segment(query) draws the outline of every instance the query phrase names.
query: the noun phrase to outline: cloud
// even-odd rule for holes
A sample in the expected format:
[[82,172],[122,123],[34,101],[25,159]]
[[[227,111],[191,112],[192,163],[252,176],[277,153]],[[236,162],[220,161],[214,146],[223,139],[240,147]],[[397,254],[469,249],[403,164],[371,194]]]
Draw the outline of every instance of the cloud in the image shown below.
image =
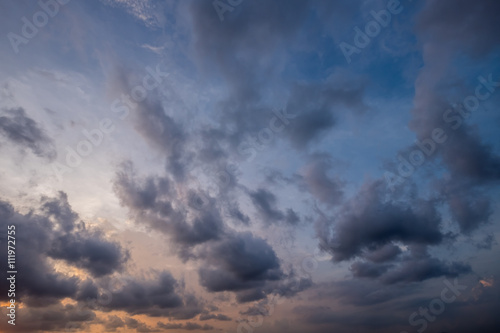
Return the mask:
[[500,42],[500,37],[494,32],[500,30],[500,24],[496,18],[495,14],[500,8],[499,3],[493,0],[483,0],[472,4],[465,0],[460,0],[457,2],[450,0],[438,2],[426,1],[425,5],[418,18],[417,25],[417,32],[432,44],[439,45],[449,48],[459,48],[468,53],[477,57],[485,55],[497,48]]
[[192,330],[200,330],[205,331],[212,330],[215,328],[212,326],[207,324],[201,325],[196,323],[190,322],[184,323],[186,324],[174,323],[168,323],[158,322],[157,326],[160,328],[167,330],[175,329],[180,330],[178,329],[191,331]]
[[105,320],[104,327],[106,332],[116,332],[118,328],[126,327],[125,326],[125,322],[119,317],[115,315],[110,315],[112,316],[108,316],[106,322]]
[[260,216],[261,216],[266,224],[271,224],[283,221],[290,225],[294,225],[298,223],[300,219],[297,214],[293,209],[287,209],[285,213],[281,211],[276,207],[277,203],[277,199],[275,195],[269,191],[260,187],[257,191],[250,192],[249,195]]
[[177,281],[172,276],[169,272],[162,271],[155,280],[138,281],[134,279],[127,280],[120,289],[111,291],[111,301],[106,307],[107,310],[122,310],[132,314],[141,314],[150,311],[173,308],[178,307],[182,305],[182,299],[176,292]]
[[125,320],[125,324],[129,329],[133,329],[137,332],[141,333],[144,332],[144,333],[149,332],[159,332],[159,330],[149,327],[148,325],[133,318],[126,318]]
[[0,134],[16,145],[24,149],[29,149],[36,155],[51,161],[55,159],[57,155],[54,142],[51,138],[47,136],[44,129],[40,127],[38,123],[28,116],[23,108],[14,108],[12,109],[4,109],[0,118]]
[[[291,295],[308,287],[307,283],[303,283],[298,287],[293,288],[287,285],[290,276],[283,273],[280,267],[280,262],[271,246],[263,239],[248,232],[237,232],[228,227],[221,216],[220,207],[215,199],[202,192],[197,192],[193,190],[185,191],[185,195],[179,195],[169,179],[164,177],[151,177],[141,178],[136,175],[131,164],[127,163],[118,171],[114,184],[115,190],[123,205],[127,207],[136,222],[161,232],[176,244],[175,251],[184,260],[198,260],[200,265],[198,271],[200,284],[207,290],[211,292],[231,291],[236,293],[237,298],[241,303],[263,298],[269,294],[283,289],[283,294],[287,288],[287,295]],[[201,206],[193,208],[193,197],[202,194]],[[290,222],[298,217],[288,213],[282,217]]]
[[298,149],[304,149],[310,144],[317,141],[337,124],[336,119],[345,109],[358,114],[362,112],[367,108],[363,101],[363,97],[365,88],[365,84],[363,80],[354,80],[341,71],[337,71],[322,83],[296,84],[292,87],[286,108],[288,113],[296,116],[286,129],[286,134],[294,147]]
[[186,134],[179,123],[176,122],[173,118],[166,114],[165,110],[159,101],[150,98],[138,105],[134,114],[134,126],[138,133],[152,146],[165,154],[167,167],[176,180],[183,180],[188,166],[190,157],[186,152],[186,148],[185,143],[187,139]]
[[411,255],[403,259],[403,263],[394,269],[388,272],[381,277],[382,282],[391,284],[401,282],[417,282],[441,276],[450,277],[457,277],[464,274],[472,272],[470,265],[460,262],[448,262],[433,258],[428,254],[424,247],[417,250],[412,249]]
[[[281,75],[284,69],[282,59],[289,55],[284,50],[307,49],[309,41],[303,38],[301,29],[308,21],[309,15],[322,15],[341,18],[344,11],[355,12],[351,4],[341,4],[334,6],[329,6],[317,1],[275,1],[271,3],[259,0],[242,4],[233,12],[225,14],[233,18],[225,20],[222,25],[212,3],[196,2],[190,3],[189,10],[193,23],[193,47],[195,51],[195,58],[205,74],[220,77],[230,93],[226,96],[219,99],[217,110],[213,115],[219,125],[210,130],[211,146],[204,149],[208,156],[223,155],[222,151],[212,147],[225,146],[234,153],[243,144],[248,144],[249,137],[254,137],[262,130],[268,127],[275,108],[285,109],[287,113],[293,115],[293,120],[285,122],[283,137],[288,139],[296,149],[304,149],[310,144],[317,141],[337,123],[337,116],[341,111],[348,109],[357,112],[366,108],[363,102],[364,82],[355,80],[337,72],[320,83],[308,82],[283,82]],[[278,104],[270,105],[266,103],[266,97],[271,91],[277,95],[287,92]]]
[[303,178],[306,187],[313,196],[324,203],[331,205],[339,204],[343,198],[343,188],[344,184],[340,179],[332,177],[329,172],[333,167],[333,163],[330,156],[323,154],[316,154],[311,157],[311,161],[303,167],[300,173]]
[[342,206],[334,224],[330,221],[323,221],[318,224],[318,233],[321,248],[328,251],[332,254],[335,261],[347,260],[357,256],[362,256],[364,252],[377,251],[381,247],[395,241],[411,244],[439,244],[444,239],[440,229],[441,219],[436,207],[436,203],[431,201],[425,201],[414,197],[410,194],[406,201],[387,199],[388,190],[382,180],[365,183],[356,196]]
[[199,270],[200,284],[208,290],[213,292],[228,291],[236,291],[240,301],[248,301],[265,297],[264,289],[267,281],[275,281],[283,278],[283,273],[280,268],[280,263],[273,250],[263,239],[254,236],[249,232],[235,234],[230,238],[228,238],[206,249],[204,257],[205,263]]
[[180,244],[179,253],[183,253],[186,259],[192,255],[194,246],[213,240],[219,239],[225,232],[225,228],[219,212],[215,206],[214,200],[201,193],[207,200],[203,209],[191,209],[188,217],[188,211],[190,204],[189,195],[183,198],[178,196],[171,180],[166,177],[149,177],[142,179],[137,176],[131,163],[125,163],[118,172],[114,184],[115,192],[119,198],[122,205],[128,208],[131,215],[135,218],[136,222],[147,226],[153,230],[162,232],[178,245]]
[[[7,323],[7,321],[0,322],[0,328],[4,332],[39,332],[56,331],[79,330],[89,330],[91,322],[97,318],[93,311],[69,304],[63,305],[59,303],[51,305],[49,303],[39,307],[25,307],[16,309],[16,325],[14,326]],[[2,306],[1,314],[6,317],[6,312]]]
[[[79,288],[79,278],[56,272],[50,259],[59,259],[74,267],[82,268],[95,276],[107,275],[121,270],[128,257],[127,252],[117,243],[106,240],[103,236],[101,231],[87,229],[85,223],[78,220],[78,215],[72,211],[65,193],[60,192],[58,198],[43,198],[39,209],[30,212],[24,215],[15,211],[13,206],[8,202],[0,201],[1,226],[6,231],[8,225],[14,225],[18,242],[31,245],[21,249],[16,255],[17,264],[24,269],[17,276],[19,283],[19,293],[26,303],[35,305],[41,303],[51,304],[67,297],[74,298]],[[6,287],[5,282],[1,281],[1,285]]]
[[229,321],[233,320],[229,317],[223,314],[201,313],[198,319],[202,321],[209,320],[228,321]]
[[[481,59],[498,50],[499,36],[493,32],[499,29],[499,24],[493,13],[498,9],[498,2],[486,0],[472,4],[465,1],[459,1],[460,7],[456,2],[444,1],[437,3],[427,1],[417,17],[416,35],[423,47],[423,56],[424,66],[420,69],[415,85],[414,107],[411,112],[412,116],[409,126],[420,141],[430,138],[434,129],[443,127],[448,140],[437,148],[438,154],[434,154],[433,158],[440,156],[442,165],[448,173],[447,179],[439,181],[436,189],[447,204],[455,220],[463,233],[469,234],[488,221],[491,215],[490,202],[491,198],[485,194],[486,189],[500,180],[500,157],[478,134],[474,127],[458,115],[465,97],[474,93],[467,89],[464,80],[457,77],[450,65],[458,54],[466,54],[477,60]],[[449,115],[458,116],[454,121],[444,121],[445,112]],[[452,107],[448,101],[459,103]],[[456,98],[456,90],[463,94]],[[439,18],[446,12],[445,19]]]

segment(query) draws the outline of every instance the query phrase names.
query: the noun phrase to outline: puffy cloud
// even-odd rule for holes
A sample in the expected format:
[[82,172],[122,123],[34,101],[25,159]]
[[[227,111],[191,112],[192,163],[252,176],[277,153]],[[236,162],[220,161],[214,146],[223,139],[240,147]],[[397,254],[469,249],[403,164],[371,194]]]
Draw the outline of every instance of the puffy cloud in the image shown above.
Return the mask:
[[320,246],[331,253],[335,261],[340,261],[363,255],[364,252],[380,251],[379,248],[395,241],[399,241],[410,244],[439,244],[443,239],[443,235],[440,230],[441,219],[436,207],[436,202],[426,201],[416,198],[410,194],[406,201],[400,200],[396,201],[387,198],[388,190],[382,180],[365,183],[357,195],[342,206],[334,224],[330,221],[321,221],[318,225],[318,236],[320,240]]
[[[60,192],[58,198],[44,198],[39,209],[26,214],[22,214],[15,211],[13,206],[7,202],[0,201],[1,227],[6,231],[8,225],[15,225],[17,242],[31,245],[20,247],[16,255],[17,265],[22,268],[17,276],[19,283],[19,293],[24,302],[35,305],[45,302],[50,304],[66,297],[75,297],[79,287],[79,278],[56,272],[49,259],[59,259],[65,261],[68,265],[84,269],[94,276],[102,276],[121,270],[128,257],[127,252],[117,243],[105,239],[100,231],[87,229],[84,222],[78,220],[78,216],[70,207],[65,193]],[[6,283],[1,281],[3,287]]]

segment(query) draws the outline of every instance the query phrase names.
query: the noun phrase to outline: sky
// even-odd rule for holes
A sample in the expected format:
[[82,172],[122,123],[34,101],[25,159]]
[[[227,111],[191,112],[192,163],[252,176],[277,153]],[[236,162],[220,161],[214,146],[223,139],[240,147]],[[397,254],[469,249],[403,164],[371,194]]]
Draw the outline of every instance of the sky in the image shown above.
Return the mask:
[[500,199],[500,113],[500,3],[495,0],[354,0],[88,0],[0,1],[0,295],[0,332],[229,332],[244,333],[500,332],[500,284]]

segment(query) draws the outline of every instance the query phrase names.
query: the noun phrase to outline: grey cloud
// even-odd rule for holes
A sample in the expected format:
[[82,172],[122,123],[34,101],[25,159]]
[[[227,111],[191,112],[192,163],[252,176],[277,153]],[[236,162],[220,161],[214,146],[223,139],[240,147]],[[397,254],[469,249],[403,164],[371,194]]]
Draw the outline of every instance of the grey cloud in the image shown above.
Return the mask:
[[[193,31],[194,35],[193,42],[197,60],[206,73],[222,76],[231,92],[230,97],[220,101],[218,107],[220,111],[213,115],[220,125],[216,128],[210,130],[210,146],[203,148],[203,155],[213,158],[225,155],[218,144],[222,142],[234,151],[268,126],[273,116],[272,110],[274,106],[265,106],[263,100],[268,91],[274,89],[271,85],[280,81],[278,68],[273,55],[281,44],[291,48],[300,45],[301,50],[308,41],[301,38],[299,31],[307,19],[309,9],[322,16],[343,17],[343,11],[354,12],[351,4],[339,4],[331,7],[320,1],[275,1],[271,3],[260,0],[242,4],[234,13],[225,13],[229,16],[237,16],[239,19],[229,19],[221,23],[211,3],[195,2],[190,3],[190,13],[194,22]],[[286,132],[284,137],[289,139],[296,148],[303,149],[310,143],[318,139],[335,125],[337,112],[341,107],[357,111],[366,109],[363,103],[364,82],[348,79],[349,76],[334,75],[320,84],[298,83],[291,87],[285,87],[289,92],[289,97],[285,108],[288,114],[294,114],[294,119],[285,126]],[[240,57],[234,57],[234,53],[244,55]],[[259,143],[253,145],[259,148]]]
[[204,313],[199,316],[199,320],[203,321],[208,320],[228,321],[229,321],[233,320],[229,317],[223,314],[216,314],[208,313]]
[[318,233],[321,248],[327,250],[332,254],[335,261],[340,261],[352,258],[370,250],[374,250],[393,241],[401,241],[405,243],[426,244],[438,244],[444,239],[440,229],[441,218],[438,213],[434,202],[420,200],[411,196],[407,198],[407,204],[386,199],[387,189],[382,181],[375,181],[366,183],[354,198],[342,206],[334,225],[328,227],[331,222],[325,221],[319,222]]
[[45,158],[50,161],[54,160],[57,155],[54,142],[50,137],[48,137],[45,131],[38,123],[28,116],[23,108],[17,108],[13,109],[4,109],[0,118],[0,133],[10,141],[19,146],[31,150],[36,155],[40,157]]
[[341,114],[340,110],[343,108],[359,113],[363,112],[366,108],[363,102],[364,88],[365,83],[361,80],[355,83],[351,80],[347,80],[342,74],[336,73],[329,78],[326,82],[319,84],[297,84],[292,88],[286,108],[288,113],[296,116],[286,129],[286,134],[294,146],[298,149],[304,149],[309,144],[318,140],[332,128],[336,125],[336,117]]
[[[423,55],[424,65],[421,69],[415,84],[416,93],[412,113],[412,119],[409,125],[420,141],[430,138],[435,128],[444,128],[448,140],[437,148],[439,153],[433,155],[442,157],[442,164],[449,173],[448,179],[439,183],[437,189],[449,207],[455,220],[463,233],[469,234],[490,220],[490,197],[485,193],[489,187],[500,179],[500,156],[493,151],[492,147],[482,140],[473,126],[460,117],[459,122],[442,121],[446,111],[456,116],[463,107],[461,103],[467,95],[473,94],[463,81],[455,78],[450,64],[454,63],[457,54],[466,54],[477,60],[483,59],[497,50],[500,40],[496,32],[500,26],[495,14],[499,7],[497,1],[483,0],[473,4],[466,1],[442,1],[438,3],[427,1],[417,16],[416,34],[425,51]],[[460,99],[452,98],[454,91],[464,92]],[[453,107],[448,106],[450,101],[460,103]]]
[[500,30],[500,24],[495,14],[500,10],[500,6],[498,2],[494,0],[483,0],[472,3],[465,0],[454,1],[450,0],[437,2],[427,1],[417,21],[417,28],[418,32],[437,45],[441,44],[450,47],[460,48],[474,56],[479,56],[487,54],[496,48],[500,42],[500,38],[496,32]]
[[166,113],[161,103],[152,99],[148,99],[138,105],[134,123],[136,130],[153,146],[166,155],[166,167],[176,180],[183,180],[185,176],[187,167],[190,158],[186,151],[185,143],[187,135],[182,128],[182,126]]
[[329,172],[333,167],[333,163],[328,155],[322,154],[316,154],[311,157],[311,161],[302,168],[301,173],[306,187],[314,197],[327,204],[332,205],[340,203],[343,198],[343,188],[344,184],[340,179],[332,177]]
[[[116,243],[107,241],[97,231],[93,232],[85,229],[85,224],[78,220],[78,215],[72,211],[65,194],[61,192],[58,198],[43,198],[40,209],[32,211],[24,215],[16,212],[8,202],[0,202],[1,223],[6,231],[8,225],[15,225],[16,235],[16,240],[31,246],[22,248],[16,253],[17,263],[24,268],[18,275],[20,297],[26,304],[36,306],[40,304],[53,304],[66,297],[74,298],[81,286],[77,277],[70,277],[56,272],[49,259],[63,259],[71,266],[80,267],[97,276],[105,275],[120,270],[128,257],[126,252]],[[72,244],[72,240],[78,240],[81,244]],[[2,286],[6,283],[2,281]]]
[[266,280],[279,280],[282,276],[279,261],[273,250],[263,239],[255,237],[250,233],[239,233],[211,247],[206,255],[206,265],[200,269],[200,284],[211,291],[218,291],[231,290],[236,291],[255,288],[260,286],[264,286]]
[[156,279],[152,280],[140,281],[133,279],[127,280],[119,289],[111,291],[111,302],[105,306],[105,310],[122,310],[132,314],[153,314],[156,310],[161,312],[164,308],[168,314],[168,309],[183,306],[183,299],[176,293],[177,282],[169,272],[164,271],[159,273]]
[[125,320],[125,324],[129,329],[133,329],[137,332],[141,333],[154,332],[158,332],[160,331],[149,326],[143,322],[141,322],[133,318],[126,318]]
[[[186,208],[190,205],[189,199],[185,202],[175,196],[175,192],[170,191],[170,179],[163,177],[149,177],[142,179],[137,176],[131,164],[127,162],[117,174],[114,184],[115,191],[120,199],[122,205],[128,207],[131,215],[140,223],[171,237],[173,241],[182,246],[180,250],[186,257],[190,257],[191,247],[219,238],[224,232],[224,226],[219,213],[215,206],[214,200],[203,194],[203,198],[207,198],[206,206],[199,210],[190,209],[194,215],[189,219]],[[174,209],[173,203],[178,207]]]
[[108,316],[106,322],[105,320],[104,327],[106,332],[116,332],[118,328],[126,327],[125,326],[125,322],[119,317],[115,315],[110,315],[112,316]]
[[[16,309],[16,326],[8,324],[6,320],[0,323],[0,328],[4,332],[28,332],[32,333],[37,332],[57,331],[78,330],[88,330],[92,321],[96,319],[96,315],[93,311],[69,304],[63,305],[59,303],[51,305],[49,303],[39,307],[26,307]],[[2,316],[6,315],[2,311]]]
[[366,262],[361,262],[357,261],[351,265],[350,269],[355,277],[362,277],[377,278],[384,274],[387,270],[391,268],[391,265],[385,264],[378,264]]
[[[200,191],[188,192],[185,197],[180,197],[170,190],[169,181],[162,177],[139,178],[130,164],[125,164],[117,174],[115,181],[115,190],[123,205],[129,208],[130,213],[137,222],[163,233],[178,245],[175,250],[183,260],[200,260],[200,268],[198,272],[201,285],[211,292],[230,291],[235,292],[239,301],[244,302],[262,298],[276,290],[287,289],[289,296],[308,287],[303,283],[299,288],[292,288],[284,285],[289,277],[280,269],[280,262],[271,246],[264,240],[249,233],[240,233],[232,231],[224,222],[220,213],[221,208],[214,199]],[[280,219],[296,223],[298,218],[292,210],[280,214]],[[202,203],[200,208],[186,209],[196,203]]]
[[469,273],[472,271],[470,265],[460,262],[449,262],[434,258],[428,254],[426,246],[417,245],[411,247],[410,254],[402,259],[402,263],[392,270],[388,272],[381,277],[381,281],[390,284],[401,282],[416,282],[442,276],[450,277],[456,277],[463,274]]
[[388,243],[379,248],[373,250],[365,254],[364,257],[368,259],[373,262],[379,263],[382,262],[389,261],[395,258],[402,252],[400,248],[392,243]]
[[253,203],[260,215],[267,224],[272,224],[277,222],[284,221],[288,224],[293,225],[298,223],[300,219],[296,212],[292,209],[287,209],[285,213],[281,211],[277,208],[277,199],[275,195],[271,192],[260,187],[257,191],[251,192],[250,191],[249,195]]
[[180,330],[189,330],[187,331],[195,330],[199,330],[204,331],[213,330],[214,328],[213,326],[206,324],[202,325],[195,323],[191,322],[183,323],[185,324],[175,323],[168,323],[158,322],[157,326],[160,328],[167,330],[175,329]]

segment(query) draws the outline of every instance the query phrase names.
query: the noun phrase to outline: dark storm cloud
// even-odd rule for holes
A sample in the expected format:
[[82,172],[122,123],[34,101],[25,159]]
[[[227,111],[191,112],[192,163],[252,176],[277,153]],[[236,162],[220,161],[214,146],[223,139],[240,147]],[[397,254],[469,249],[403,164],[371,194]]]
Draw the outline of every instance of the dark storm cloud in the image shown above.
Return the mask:
[[[267,280],[278,280],[283,277],[278,258],[272,249],[265,240],[254,236],[250,233],[238,233],[211,247],[206,252],[205,265],[199,269],[200,284],[210,291],[238,291],[264,287]],[[261,299],[265,294],[259,294]]]
[[360,261],[354,263],[349,267],[355,277],[360,277],[377,278],[384,274],[387,270],[391,268],[391,265],[385,264],[379,264],[367,262],[358,262]]
[[[224,225],[218,210],[215,206],[215,200],[202,193],[190,193],[187,198],[180,198],[170,186],[171,181],[165,177],[149,177],[142,179],[136,175],[131,163],[125,163],[121,169],[117,172],[117,176],[114,182],[114,189],[120,200],[122,205],[128,208],[130,213],[135,219],[137,223],[143,224],[168,236],[176,243],[181,246],[178,253],[183,253],[187,259],[191,254],[192,247],[209,241],[218,239],[224,232]],[[202,209],[194,209],[189,207],[199,202],[203,205]],[[198,197],[199,200],[190,200],[193,196]]]
[[128,280],[119,290],[111,291],[111,302],[106,307],[107,310],[122,310],[132,314],[140,314],[148,311],[153,308],[162,309],[166,309],[178,307],[182,305],[182,299],[176,292],[177,281],[173,278],[169,272],[164,271],[159,274],[157,279],[148,281],[140,281],[133,279]]
[[387,199],[387,189],[383,181],[367,182],[360,190],[357,195],[342,206],[334,225],[330,226],[331,222],[323,221],[318,224],[318,236],[320,240],[320,246],[331,253],[335,261],[341,261],[361,255],[365,251],[370,252],[394,241],[399,241],[412,244],[438,244],[442,241],[443,236],[440,230],[441,219],[434,202],[421,200],[410,195],[405,203]]
[[[199,274],[200,284],[210,292],[235,291],[238,301],[245,302],[263,298],[274,292],[291,295],[310,286],[304,281],[298,286],[291,286],[288,280],[292,277],[282,272],[280,262],[271,246],[264,240],[249,233],[241,233],[233,231],[225,224],[220,213],[220,207],[215,199],[200,191],[187,191],[186,195],[180,197],[170,185],[170,181],[162,177],[139,178],[130,164],[125,164],[117,174],[114,185],[115,190],[123,205],[127,207],[136,222],[162,232],[176,244],[174,249],[183,260],[200,260]],[[280,213],[280,220],[296,223],[298,219],[294,212]]]
[[467,264],[460,262],[449,262],[432,257],[428,254],[426,246],[418,245],[410,246],[410,251],[402,255],[400,259],[391,261],[390,264],[359,261],[352,264],[350,269],[355,277],[368,278],[377,278],[381,281],[386,284],[417,282],[441,276],[449,277],[450,278],[471,272],[471,267]]
[[[108,279],[103,280],[99,282],[101,289],[106,290],[105,297],[105,302],[97,300],[94,306],[101,311],[107,312],[112,311],[124,311],[131,315],[136,315],[140,314],[152,317],[166,317],[178,319],[189,319],[193,318],[204,311],[202,302],[192,294],[185,292],[182,283],[179,283],[167,270],[153,273],[149,278],[139,278],[122,276],[120,280]],[[95,299],[96,295],[91,295],[89,299]]]
[[[472,272],[468,264],[460,262],[449,262],[431,257],[426,250],[429,245],[440,245],[449,235],[442,234],[441,227],[441,217],[437,209],[440,200],[424,200],[417,198],[413,190],[397,192],[398,200],[391,198],[391,194],[382,181],[367,182],[353,199],[346,202],[333,220],[334,224],[324,217],[318,221],[317,225],[321,248],[331,253],[334,261],[342,261],[354,258],[362,258],[351,265],[350,269],[354,277],[375,279],[388,284],[417,282],[441,276],[453,277]],[[406,245],[409,250],[403,253],[396,242]]]
[[[8,202],[0,202],[0,222],[6,231],[8,225],[15,225],[16,239],[20,242],[31,245],[19,249],[16,255],[17,264],[22,268],[17,276],[19,283],[19,292],[20,298],[29,305],[50,304],[67,297],[76,297],[79,287],[79,279],[75,277],[69,277],[55,271],[48,258],[61,259],[71,266],[83,268],[95,276],[110,274],[121,269],[128,256],[118,243],[107,241],[98,230],[91,231],[86,229],[84,222],[78,220],[78,215],[72,211],[65,194],[61,192],[58,198],[43,198],[40,210],[30,212],[24,215],[16,212]],[[2,287],[6,283],[1,281]]]
[[472,272],[470,265],[460,262],[452,262],[450,263],[427,256],[422,258],[412,258],[395,269],[388,272],[381,278],[384,283],[389,283],[389,284],[401,282],[417,282],[442,276],[451,277],[455,277]]
[[308,288],[312,285],[310,278],[299,278],[293,270],[287,273],[283,272],[279,260],[271,246],[264,240],[247,232],[233,234],[220,242],[203,251],[205,260],[204,264],[199,270],[200,284],[208,290],[213,292],[232,291],[236,293],[237,302],[244,303],[262,299],[271,294],[290,297]]
[[392,243],[388,243],[379,248],[373,250],[365,254],[364,257],[370,261],[378,263],[387,261],[391,260],[395,258],[402,252],[400,248]]
[[102,239],[98,232],[80,232],[78,233],[62,235],[53,240],[53,243],[48,253],[53,259],[62,259],[75,266],[85,269],[94,276],[98,277],[110,274],[116,271],[120,271],[129,255],[124,255],[122,249],[118,244]]
[[31,150],[36,155],[47,159],[50,161],[54,160],[57,154],[53,140],[48,136],[38,123],[28,116],[23,108],[12,109],[2,110],[3,115],[0,116],[0,134],[7,138],[11,142],[23,148]]
[[64,232],[53,232],[53,237],[51,246],[46,254],[55,259],[61,259],[72,265],[85,269],[94,276],[98,277],[110,274],[116,271],[120,271],[125,263],[128,259],[128,253],[124,251],[119,244],[103,238],[101,230],[92,230],[87,228],[84,222],[78,220],[78,215],[72,211],[65,194],[61,193],[59,199],[44,199],[42,209],[46,212],[47,216],[53,219],[57,225],[61,226]]
[[275,195],[271,192],[260,187],[257,191],[251,192],[250,191],[249,195],[253,203],[260,215],[267,224],[272,224],[277,222],[284,221],[288,224],[292,225],[297,224],[300,220],[296,212],[292,209],[287,209],[285,213],[281,211],[277,208],[277,199]]

